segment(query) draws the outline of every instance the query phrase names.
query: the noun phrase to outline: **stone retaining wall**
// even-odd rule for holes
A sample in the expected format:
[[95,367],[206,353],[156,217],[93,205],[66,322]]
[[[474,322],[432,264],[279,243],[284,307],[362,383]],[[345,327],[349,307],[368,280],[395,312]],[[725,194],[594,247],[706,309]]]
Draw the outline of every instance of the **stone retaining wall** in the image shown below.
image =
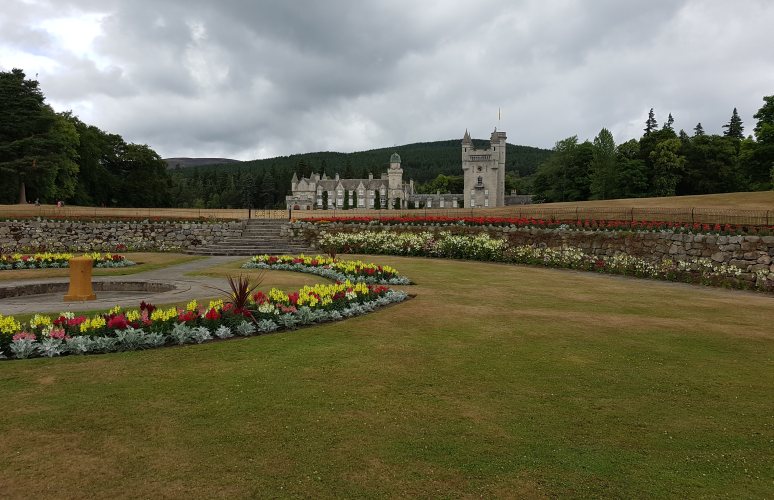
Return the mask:
[[759,236],[755,235],[739,236],[658,232],[608,231],[585,231],[579,230],[505,227],[431,226],[360,224],[335,224],[317,225],[300,221],[285,226],[284,232],[285,236],[316,246],[321,231],[336,232],[348,232],[368,230],[387,230],[421,232],[426,231],[446,231],[475,234],[484,231],[494,236],[506,237],[512,245],[542,245],[550,247],[559,247],[566,245],[581,248],[586,253],[599,256],[623,253],[655,261],[667,258],[675,260],[693,260],[699,258],[707,258],[717,263],[732,264],[747,273],[766,270],[774,274],[774,236]]
[[0,222],[0,250],[4,253],[38,251],[115,251],[122,245],[126,247],[125,251],[137,251],[141,250],[162,251],[184,250],[190,247],[209,244],[229,236],[241,236],[244,223],[239,221],[225,222],[180,222],[158,221],[106,221],[94,222],[72,221],[19,220]]

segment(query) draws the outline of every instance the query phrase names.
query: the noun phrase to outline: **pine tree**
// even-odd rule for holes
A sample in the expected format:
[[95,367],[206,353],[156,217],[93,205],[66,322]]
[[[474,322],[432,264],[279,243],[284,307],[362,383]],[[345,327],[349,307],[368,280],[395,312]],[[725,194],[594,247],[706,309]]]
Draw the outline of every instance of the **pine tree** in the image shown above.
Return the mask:
[[343,209],[346,210],[350,209],[349,189],[345,189],[344,192],[344,202]]
[[353,190],[352,193],[351,208],[353,208],[353,209],[358,207],[357,202],[357,190]]
[[616,173],[616,146],[612,135],[609,130],[603,128],[593,142],[593,157],[590,167],[591,173],[590,190],[592,199],[608,199],[618,197],[613,193],[617,184]]
[[667,130],[674,131],[673,124],[674,124],[674,120],[671,114],[672,113],[669,113],[667,121],[665,122],[663,126],[663,130]]
[[267,169],[264,176],[262,184],[262,191],[261,189],[263,206],[265,208],[273,208],[275,201],[274,197],[275,195],[275,182],[274,178],[271,173],[271,171]]
[[744,129],[741,118],[739,116],[736,108],[734,108],[729,123],[723,126],[724,129],[728,129],[724,132],[724,136],[735,138],[741,140],[745,138],[743,133]]
[[695,126],[694,131],[694,137],[698,137],[706,135],[705,134],[702,124],[700,122]]
[[374,209],[376,210],[380,210],[381,208],[381,196],[379,191],[378,190],[374,190]]
[[328,191],[326,190],[322,192],[322,209],[327,210],[329,206],[329,203],[328,196],[329,198]]
[[658,128],[658,124],[655,118],[654,110],[652,107],[649,112],[647,121],[646,122],[646,126],[644,130],[646,136],[648,135]]

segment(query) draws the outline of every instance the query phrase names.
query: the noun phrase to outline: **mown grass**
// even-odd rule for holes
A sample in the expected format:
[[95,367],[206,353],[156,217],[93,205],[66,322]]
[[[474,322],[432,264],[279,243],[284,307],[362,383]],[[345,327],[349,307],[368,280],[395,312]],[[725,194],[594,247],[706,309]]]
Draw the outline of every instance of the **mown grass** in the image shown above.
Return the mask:
[[[134,262],[138,265],[118,268],[94,268],[92,272],[93,276],[114,276],[129,275],[154,270],[204,258],[200,256],[171,253],[131,252],[123,254],[129,260]],[[69,277],[70,268],[64,268],[50,269],[34,269],[4,270],[0,271],[0,281],[14,281],[32,279],[63,277]]]
[[379,256],[372,259],[395,267],[415,281],[416,299],[366,316],[294,332],[201,345],[108,355],[0,362],[0,390],[5,409],[0,414],[0,456],[4,456],[0,490],[9,497],[65,498],[102,497],[361,497],[384,496],[461,497],[767,497],[773,489],[771,404],[774,302],[770,296],[557,270],[491,264]]

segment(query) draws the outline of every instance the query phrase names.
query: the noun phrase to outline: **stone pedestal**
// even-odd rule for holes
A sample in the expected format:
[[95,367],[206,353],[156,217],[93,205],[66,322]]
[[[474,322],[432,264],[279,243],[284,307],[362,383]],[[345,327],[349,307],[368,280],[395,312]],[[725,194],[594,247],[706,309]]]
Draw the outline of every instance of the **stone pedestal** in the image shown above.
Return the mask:
[[75,257],[69,260],[70,272],[70,280],[68,293],[64,297],[64,301],[78,301],[95,300],[96,296],[93,291],[92,284],[92,275],[93,259],[86,257]]

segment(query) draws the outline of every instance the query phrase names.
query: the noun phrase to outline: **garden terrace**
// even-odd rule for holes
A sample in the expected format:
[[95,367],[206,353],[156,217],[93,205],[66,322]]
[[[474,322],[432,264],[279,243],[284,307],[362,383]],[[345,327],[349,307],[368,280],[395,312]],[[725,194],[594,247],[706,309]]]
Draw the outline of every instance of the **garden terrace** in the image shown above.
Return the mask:
[[[0,363],[0,378],[4,407],[0,423],[0,453],[5,459],[0,489],[8,497],[112,497],[130,494],[137,497],[224,496],[383,497],[715,497],[732,496],[765,497],[770,494],[772,428],[768,426],[774,335],[770,326],[774,305],[771,296],[561,270],[480,262],[380,256],[378,262],[398,269],[414,280],[415,300],[365,316],[282,334],[145,351]],[[232,273],[239,265],[221,265],[211,273]],[[278,277],[313,279],[304,274],[272,272]]]

